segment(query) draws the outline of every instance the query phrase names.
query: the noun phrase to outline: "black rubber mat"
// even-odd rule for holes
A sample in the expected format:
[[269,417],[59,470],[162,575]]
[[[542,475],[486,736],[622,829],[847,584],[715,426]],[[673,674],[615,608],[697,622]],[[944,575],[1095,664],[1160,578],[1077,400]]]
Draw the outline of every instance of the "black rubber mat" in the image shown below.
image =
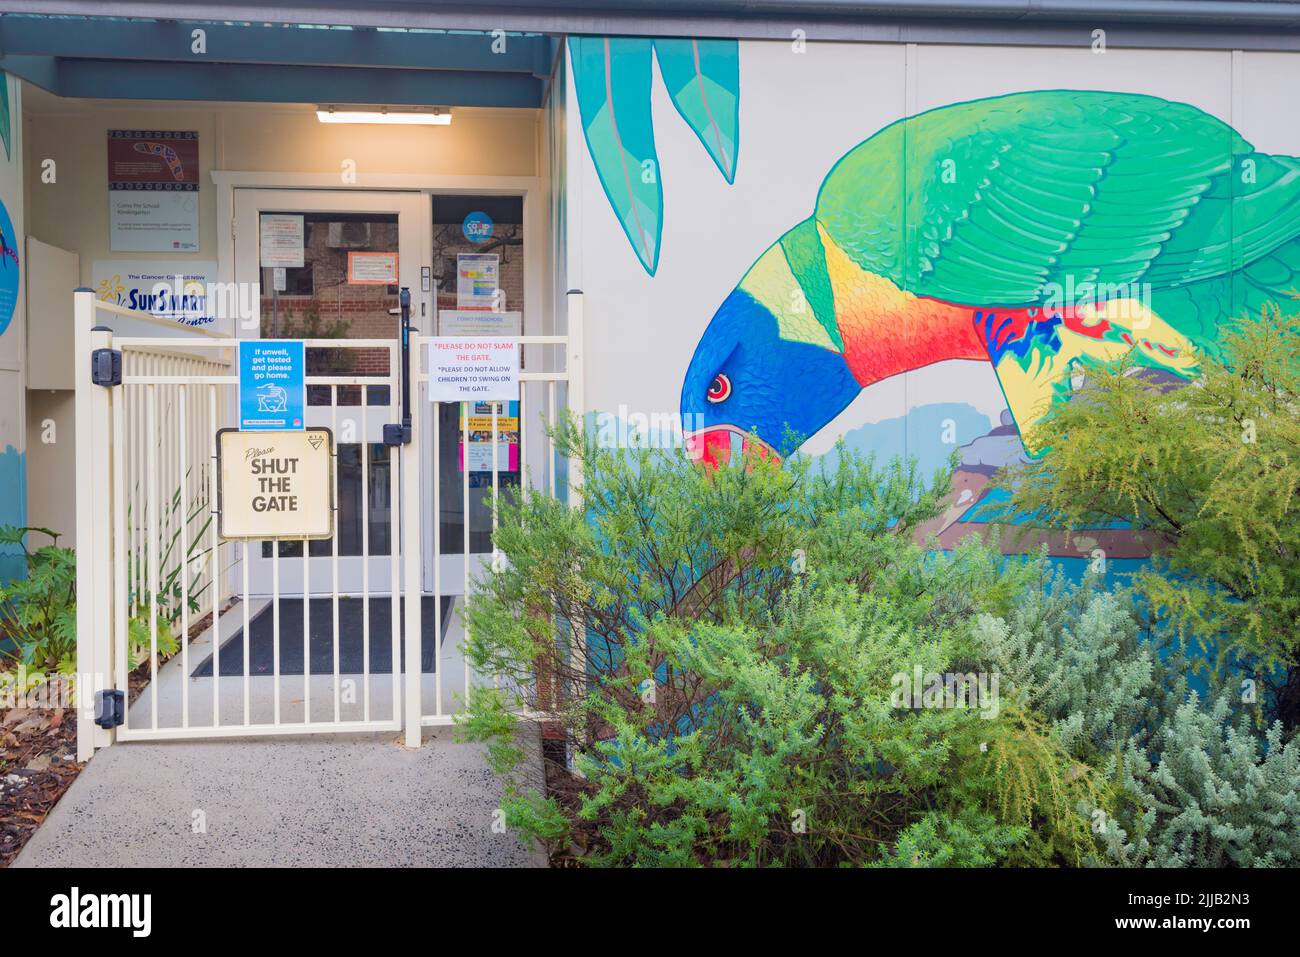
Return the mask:
[[[339,600],[339,670],[341,674],[363,674],[363,598],[342,596]],[[334,674],[333,598],[311,598],[310,603],[310,666],[312,675]],[[280,674],[300,676],[303,672],[303,599],[282,597],[279,601],[280,637]],[[370,674],[391,674],[391,598],[371,597],[369,605],[370,638]],[[250,622],[249,649],[250,675],[273,675],[273,605],[269,602]],[[242,676],[244,671],[242,626],[219,649],[221,677]],[[422,672],[434,673],[434,596],[422,596],[422,629],[424,633]],[[452,604],[451,596],[441,598],[442,635],[446,636]],[[213,662],[210,654],[192,673],[193,678],[212,676]],[[231,614],[242,615],[236,608]]]

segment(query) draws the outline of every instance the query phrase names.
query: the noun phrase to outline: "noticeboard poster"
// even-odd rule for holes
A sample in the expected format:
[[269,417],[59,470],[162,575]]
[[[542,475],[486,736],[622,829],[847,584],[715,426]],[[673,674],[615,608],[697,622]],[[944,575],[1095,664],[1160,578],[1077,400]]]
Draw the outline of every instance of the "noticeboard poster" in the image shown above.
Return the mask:
[[462,310],[498,310],[502,304],[498,301],[500,258],[497,254],[475,253],[457,255],[457,309]]
[[495,462],[497,470],[503,472],[518,472],[520,455],[518,401],[503,402],[483,402],[465,403],[461,405],[459,424],[459,467],[462,472],[492,472],[494,465],[493,434],[493,405],[496,407],[496,440]]
[[110,247],[113,252],[196,252],[199,248],[199,191],[200,185],[199,134],[195,131],[111,130],[107,132],[107,165],[110,235]]
[[518,395],[520,346],[514,339],[485,337],[477,339],[458,339],[432,338],[427,341],[428,399],[433,402],[507,400]]
[[281,267],[302,268],[305,263],[305,233],[304,216],[300,214],[280,214],[262,213],[259,219],[259,266],[272,268]]

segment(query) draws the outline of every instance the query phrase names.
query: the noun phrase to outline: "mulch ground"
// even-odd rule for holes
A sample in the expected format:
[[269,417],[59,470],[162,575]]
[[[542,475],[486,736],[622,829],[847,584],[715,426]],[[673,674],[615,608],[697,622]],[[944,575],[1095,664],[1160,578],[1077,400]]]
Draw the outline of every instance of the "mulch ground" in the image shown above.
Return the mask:
[[[76,712],[72,709],[16,708],[0,709],[0,868],[8,867],[85,765],[76,761]],[[146,661],[128,675],[128,700],[133,702],[149,683],[150,671]],[[191,625],[190,641],[201,634],[212,621],[210,613]],[[172,656],[160,656],[160,668]]]
[[74,710],[11,708],[0,712],[0,868],[8,866],[73,781],[84,765],[76,762],[76,723]]

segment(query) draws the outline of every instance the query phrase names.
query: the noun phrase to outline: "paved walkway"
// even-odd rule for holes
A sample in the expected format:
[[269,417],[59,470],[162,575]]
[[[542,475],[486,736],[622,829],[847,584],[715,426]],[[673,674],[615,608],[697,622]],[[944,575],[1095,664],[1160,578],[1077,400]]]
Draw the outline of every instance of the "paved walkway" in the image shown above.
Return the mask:
[[[14,863],[14,867],[234,866],[539,866],[545,859],[525,848],[513,834],[492,827],[501,789],[479,746],[453,742],[451,728],[426,729],[424,744],[419,750],[404,750],[397,736],[311,736],[271,739],[118,744],[97,753]],[[535,728],[526,739],[539,754]]]

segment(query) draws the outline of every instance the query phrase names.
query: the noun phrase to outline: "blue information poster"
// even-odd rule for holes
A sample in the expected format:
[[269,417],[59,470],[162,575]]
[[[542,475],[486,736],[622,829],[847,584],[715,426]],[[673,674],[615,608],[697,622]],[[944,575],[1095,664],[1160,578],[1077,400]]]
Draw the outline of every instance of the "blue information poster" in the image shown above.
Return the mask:
[[280,431],[304,429],[305,400],[305,350],[302,340],[246,340],[239,343],[239,361],[240,429],[251,431]]

